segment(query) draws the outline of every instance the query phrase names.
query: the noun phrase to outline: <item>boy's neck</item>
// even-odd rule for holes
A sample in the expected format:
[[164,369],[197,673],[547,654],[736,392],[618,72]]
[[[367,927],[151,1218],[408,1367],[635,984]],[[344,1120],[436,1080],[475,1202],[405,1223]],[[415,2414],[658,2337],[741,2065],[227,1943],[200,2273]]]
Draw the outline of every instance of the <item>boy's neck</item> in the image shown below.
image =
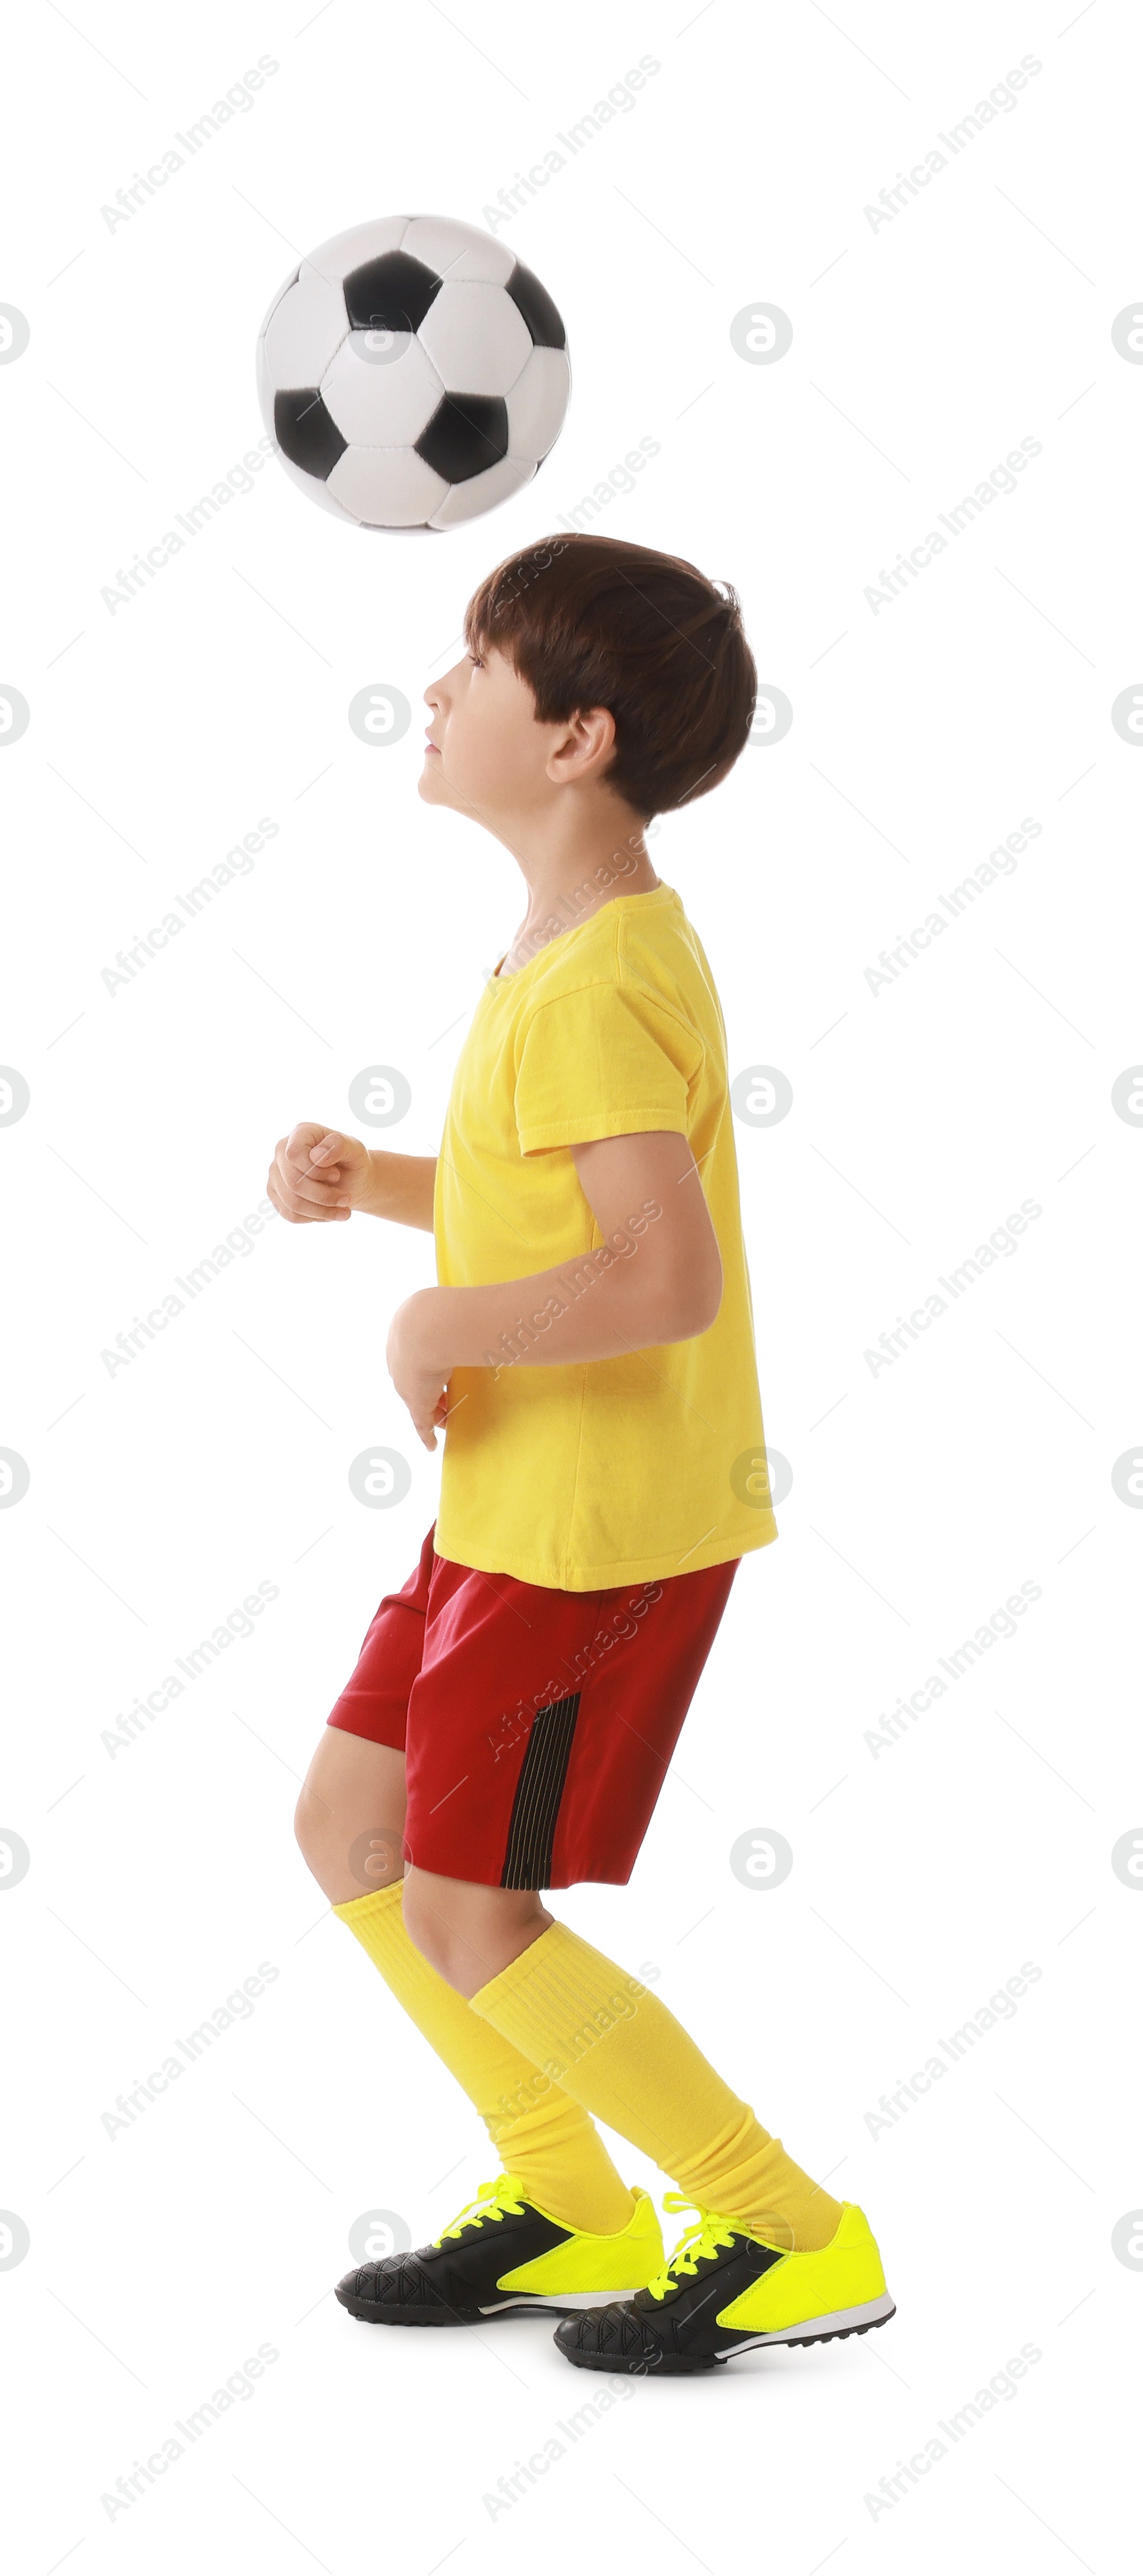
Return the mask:
[[504,976],[519,970],[551,940],[582,922],[615,897],[653,892],[660,884],[646,847],[644,821],[616,798],[588,814],[581,810],[546,819],[541,830],[504,838],[520,868],[528,890],[527,910],[500,968]]

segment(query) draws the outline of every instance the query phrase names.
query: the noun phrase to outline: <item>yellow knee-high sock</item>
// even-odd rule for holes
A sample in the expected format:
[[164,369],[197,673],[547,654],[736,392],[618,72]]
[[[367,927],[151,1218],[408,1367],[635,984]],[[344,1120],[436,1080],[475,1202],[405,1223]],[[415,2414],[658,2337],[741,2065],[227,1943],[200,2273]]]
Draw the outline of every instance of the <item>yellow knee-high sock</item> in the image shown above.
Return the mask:
[[787,2248],[817,2251],[832,2240],[842,2207],[795,2164],[719,2076],[666,2007],[640,1983],[557,1921],[472,1997],[472,2009],[591,2112],[656,2160],[692,2200]]
[[442,1978],[411,1942],[403,1921],[401,1880],[332,1908],[355,1935],[407,2013],[460,2084],[485,2123],[505,2169],[519,2175],[531,2200],[564,2224],[594,2233],[611,2234],[626,2228],[635,2205],[585,2110],[507,2042]]

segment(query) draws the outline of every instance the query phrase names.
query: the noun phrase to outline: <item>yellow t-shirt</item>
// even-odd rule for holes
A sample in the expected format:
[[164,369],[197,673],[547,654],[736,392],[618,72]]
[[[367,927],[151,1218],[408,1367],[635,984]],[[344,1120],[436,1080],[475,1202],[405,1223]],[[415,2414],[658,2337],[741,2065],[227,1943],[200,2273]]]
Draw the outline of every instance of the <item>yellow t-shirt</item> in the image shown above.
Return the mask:
[[449,1560],[549,1587],[579,1592],[672,1576],[735,1558],[774,1539],[728,1085],[725,1026],[710,967],[677,893],[663,883],[649,892],[617,897],[550,942],[517,973],[488,979],[457,1063],[437,1166],[433,1215],[439,1283],[482,1286],[574,1263],[604,1242],[569,1151],[571,1144],[658,1128],[686,1135],[695,1158],[722,1257],[724,1292],[714,1325],[690,1340],[574,1365],[456,1367],[451,1377],[435,1550]]

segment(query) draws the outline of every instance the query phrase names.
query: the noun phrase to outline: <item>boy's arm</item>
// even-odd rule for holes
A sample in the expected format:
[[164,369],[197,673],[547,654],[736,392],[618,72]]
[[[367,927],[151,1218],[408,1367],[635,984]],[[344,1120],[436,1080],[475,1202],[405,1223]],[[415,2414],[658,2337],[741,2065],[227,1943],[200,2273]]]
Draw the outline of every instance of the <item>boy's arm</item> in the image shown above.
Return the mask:
[[485,1287],[439,1287],[418,1291],[397,1309],[386,1353],[392,1378],[426,1447],[436,1447],[434,1427],[447,1419],[444,1387],[455,1366],[563,1365],[604,1358],[693,1337],[712,1325],[722,1298],[722,1271],[718,1245],[688,1141],[680,1132],[659,1130],[584,1143],[571,1148],[580,1182],[605,1241],[601,1248],[549,1270]]
[[293,1223],[346,1220],[355,1210],[432,1232],[436,1157],[419,1157],[372,1149],[321,1124],[302,1123],[278,1143],[267,1181],[268,1194],[279,1213]]

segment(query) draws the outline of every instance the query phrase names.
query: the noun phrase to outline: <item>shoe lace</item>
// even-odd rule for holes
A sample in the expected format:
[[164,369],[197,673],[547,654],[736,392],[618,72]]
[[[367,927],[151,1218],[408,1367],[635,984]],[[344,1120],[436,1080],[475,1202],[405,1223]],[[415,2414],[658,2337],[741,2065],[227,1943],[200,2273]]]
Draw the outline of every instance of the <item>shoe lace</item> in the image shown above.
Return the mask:
[[511,2174],[501,2174],[495,2178],[481,2183],[475,2199],[466,2204],[455,2220],[443,2229],[434,2244],[439,2245],[447,2238],[459,2238],[466,2228],[481,2227],[488,2221],[499,2222],[508,2213],[519,2214],[524,2204],[524,2190],[521,2177]]
[[664,2267],[647,2286],[646,2296],[660,2301],[683,2276],[695,2275],[699,2262],[731,2244],[742,2228],[695,2202],[682,2193],[671,2192],[664,2195],[663,2207],[666,2212],[678,2212],[688,2209],[697,2210],[696,2219],[686,2229]]

